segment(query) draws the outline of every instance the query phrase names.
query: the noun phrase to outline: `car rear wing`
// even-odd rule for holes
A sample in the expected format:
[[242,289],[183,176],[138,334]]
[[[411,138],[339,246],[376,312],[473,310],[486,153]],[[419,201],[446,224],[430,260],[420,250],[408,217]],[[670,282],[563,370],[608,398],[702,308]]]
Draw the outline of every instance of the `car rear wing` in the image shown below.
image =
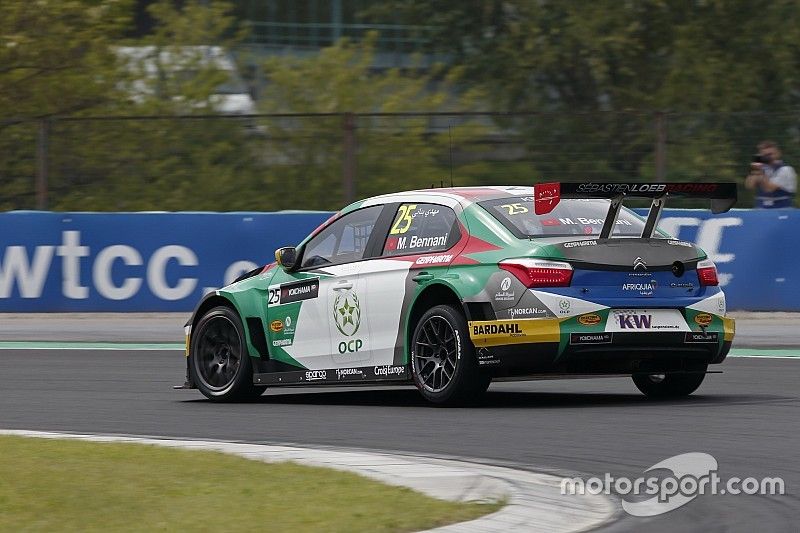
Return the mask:
[[549,213],[557,206],[561,198],[598,198],[611,200],[608,212],[599,238],[609,238],[616,223],[624,197],[652,198],[651,207],[642,234],[642,238],[651,238],[668,196],[709,199],[711,211],[715,214],[726,212],[735,205],[737,198],[737,183],[619,183],[615,182],[603,183],[568,183],[553,182],[549,183],[534,184],[534,212],[538,215]]

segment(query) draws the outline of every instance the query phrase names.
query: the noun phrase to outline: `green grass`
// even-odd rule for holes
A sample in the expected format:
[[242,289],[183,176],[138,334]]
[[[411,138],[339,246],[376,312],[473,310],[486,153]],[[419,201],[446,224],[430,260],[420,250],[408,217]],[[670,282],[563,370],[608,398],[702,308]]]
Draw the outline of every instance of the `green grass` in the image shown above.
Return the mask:
[[408,489],[388,486],[353,474],[286,463],[261,463],[222,453],[173,449],[137,444],[103,443],[0,436],[0,531],[258,531],[412,531],[470,519],[496,510],[500,505],[450,503],[430,498]]

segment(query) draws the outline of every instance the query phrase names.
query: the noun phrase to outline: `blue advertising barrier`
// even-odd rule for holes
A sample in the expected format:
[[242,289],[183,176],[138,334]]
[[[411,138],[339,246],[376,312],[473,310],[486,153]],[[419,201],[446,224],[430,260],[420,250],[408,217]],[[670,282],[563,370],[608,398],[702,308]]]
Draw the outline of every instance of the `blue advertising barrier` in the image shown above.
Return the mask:
[[[14,212],[0,214],[0,312],[94,312],[190,311],[205,292],[227,284],[242,273],[272,261],[275,248],[296,244],[331,215],[325,212],[271,213],[80,213]],[[731,309],[800,311],[800,252],[796,237],[800,221],[800,211],[792,209],[770,210],[736,210],[713,216],[708,211],[671,209],[665,210],[659,227],[681,239],[699,244],[716,263]]]
[[102,311],[113,312],[146,311],[190,311],[205,292],[227,284],[243,273],[273,261],[276,247],[297,244],[331,215],[325,212],[277,213],[81,213],[9,212],[0,216],[0,312]]

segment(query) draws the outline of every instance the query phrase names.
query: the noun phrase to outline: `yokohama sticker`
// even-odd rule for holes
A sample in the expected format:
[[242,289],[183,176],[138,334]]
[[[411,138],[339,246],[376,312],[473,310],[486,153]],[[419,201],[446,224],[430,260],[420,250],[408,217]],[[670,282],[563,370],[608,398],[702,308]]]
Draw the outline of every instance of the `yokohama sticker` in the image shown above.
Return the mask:
[[317,298],[319,287],[319,279],[314,279],[312,280],[306,280],[289,284],[285,284],[281,286],[281,303],[289,303],[308,299]]

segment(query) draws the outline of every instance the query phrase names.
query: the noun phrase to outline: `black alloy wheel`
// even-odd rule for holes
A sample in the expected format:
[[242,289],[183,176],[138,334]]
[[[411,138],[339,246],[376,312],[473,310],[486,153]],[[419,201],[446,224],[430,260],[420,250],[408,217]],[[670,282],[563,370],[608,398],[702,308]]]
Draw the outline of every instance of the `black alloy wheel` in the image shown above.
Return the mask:
[[429,401],[436,404],[454,404],[476,399],[485,392],[491,381],[491,377],[480,372],[475,355],[474,348],[469,338],[466,320],[460,310],[452,306],[440,305],[428,310],[419,320],[412,335],[411,352],[412,375],[415,384],[423,396]]
[[237,314],[228,307],[216,307],[207,312],[200,320],[193,331],[190,354],[191,360],[190,368],[193,380],[203,394],[210,399],[217,401],[241,401],[251,399],[264,393],[265,387],[253,385],[253,367],[246,347],[242,324]]

